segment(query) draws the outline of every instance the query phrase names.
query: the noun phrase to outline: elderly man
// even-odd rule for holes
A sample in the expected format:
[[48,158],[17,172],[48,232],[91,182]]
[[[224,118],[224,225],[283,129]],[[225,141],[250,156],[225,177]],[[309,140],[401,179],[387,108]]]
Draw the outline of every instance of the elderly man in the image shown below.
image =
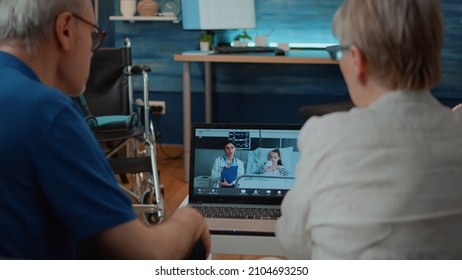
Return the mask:
[[150,228],[136,219],[129,199],[122,193],[112,172],[100,148],[83,119],[81,113],[68,96],[78,96],[84,90],[92,54],[101,45],[105,32],[96,26],[94,14],[90,0],[17,0],[13,1],[0,1],[0,81],[2,87],[0,91],[0,166],[0,258],[39,259],[71,259],[75,257],[75,244],[77,240],[93,240],[103,257],[126,259],[179,259],[187,257],[196,242],[202,240],[208,252],[210,247],[210,238],[205,221],[197,211],[189,208],[180,209],[162,224]]

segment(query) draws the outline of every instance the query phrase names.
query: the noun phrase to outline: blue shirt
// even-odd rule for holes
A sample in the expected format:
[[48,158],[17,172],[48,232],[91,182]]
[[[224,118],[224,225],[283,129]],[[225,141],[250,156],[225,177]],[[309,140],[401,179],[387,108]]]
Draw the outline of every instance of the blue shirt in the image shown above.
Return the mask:
[[68,96],[61,92],[42,84],[34,72],[25,63],[13,56],[0,51],[0,229],[0,258],[41,259],[74,259],[76,240],[89,238],[102,231],[134,219],[135,215],[131,207],[131,202],[120,190],[101,148],[83,119],[81,111]]

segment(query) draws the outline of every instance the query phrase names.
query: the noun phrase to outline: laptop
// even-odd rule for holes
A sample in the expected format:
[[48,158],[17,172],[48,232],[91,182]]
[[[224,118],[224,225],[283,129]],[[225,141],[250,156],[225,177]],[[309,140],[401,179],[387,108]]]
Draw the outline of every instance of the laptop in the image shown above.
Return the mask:
[[[300,156],[296,145],[301,126],[297,124],[248,124],[192,123],[188,205],[197,208],[205,217],[211,233],[216,234],[261,235],[274,236],[275,223],[280,214],[280,206],[285,194],[295,185],[294,170]],[[264,172],[264,167],[268,162],[270,152],[277,149],[285,172]],[[227,164],[224,147],[230,141],[234,142],[236,162]],[[224,187],[220,184],[226,176],[232,185]]]

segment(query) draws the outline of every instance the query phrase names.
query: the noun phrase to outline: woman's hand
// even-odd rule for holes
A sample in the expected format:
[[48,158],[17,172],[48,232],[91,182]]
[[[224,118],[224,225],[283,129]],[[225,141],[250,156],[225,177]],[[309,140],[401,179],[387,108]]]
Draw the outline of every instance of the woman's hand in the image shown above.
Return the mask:
[[234,185],[229,183],[225,180],[222,182],[220,182],[220,186],[223,187],[231,187]]

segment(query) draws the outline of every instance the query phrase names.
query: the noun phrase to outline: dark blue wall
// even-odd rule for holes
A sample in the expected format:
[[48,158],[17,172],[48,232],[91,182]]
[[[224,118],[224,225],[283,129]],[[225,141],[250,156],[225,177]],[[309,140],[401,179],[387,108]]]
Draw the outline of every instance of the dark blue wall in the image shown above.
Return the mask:
[[[301,123],[305,121],[298,116],[297,109],[303,105],[324,103],[348,99],[348,92],[337,65],[265,65],[243,64],[214,64],[214,122],[272,122]],[[167,114],[156,120],[161,129],[161,142],[166,143],[182,143],[182,63],[173,61],[173,55],[187,50],[196,49],[199,31],[183,31],[180,23],[154,21],[129,23],[120,21],[108,21],[108,15],[119,15],[118,1],[100,1],[100,24],[110,32],[105,46],[121,46],[125,36],[132,39],[134,63],[149,65],[153,70],[150,79],[151,99],[166,101]],[[317,43],[336,43],[331,34],[331,18],[342,0],[255,0],[257,17],[257,30],[248,30],[251,36],[273,31],[269,39],[272,42]],[[443,79],[434,91],[435,95],[449,106],[462,100],[462,2],[458,0],[441,0],[445,16],[445,45],[443,55]],[[192,67],[193,112],[192,121],[204,121],[203,88],[203,66],[195,62]],[[135,80],[135,88],[138,92],[142,89],[140,80]],[[218,34],[223,38],[231,38],[234,33],[229,32],[224,34]]]

